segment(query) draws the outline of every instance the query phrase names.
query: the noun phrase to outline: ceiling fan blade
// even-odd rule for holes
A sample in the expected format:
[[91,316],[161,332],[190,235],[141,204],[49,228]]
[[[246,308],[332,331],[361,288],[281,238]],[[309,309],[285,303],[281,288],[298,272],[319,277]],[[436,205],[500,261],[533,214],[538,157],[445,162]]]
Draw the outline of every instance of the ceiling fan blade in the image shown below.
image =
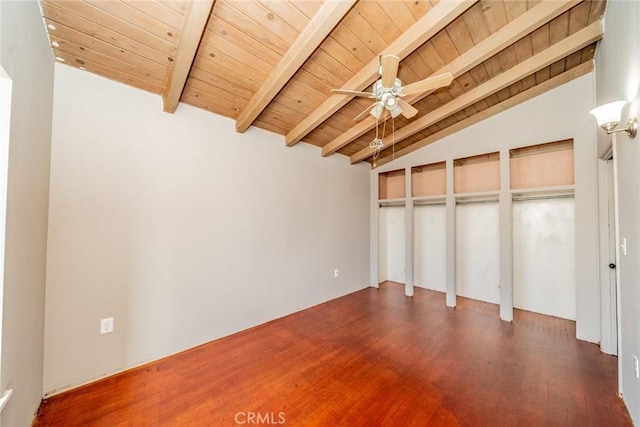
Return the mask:
[[376,102],[367,107],[366,109],[353,119],[356,121],[360,121],[361,120],[368,115],[371,110],[378,104],[380,103]]
[[409,119],[415,116],[418,112],[418,110],[406,101],[400,98],[398,98],[398,102],[400,106],[402,109],[402,114],[405,118]]
[[331,92],[335,94],[347,95],[362,96],[373,98],[376,98],[371,94],[373,93],[367,92],[355,91],[339,89],[331,89]]
[[453,79],[452,73],[445,73],[432,77],[407,85],[403,87],[402,91],[403,95],[412,95],[417,93],[424,92],[437,89],[441,87],[445,87],[450,85]]
[[403,113],[403,110],[398,103],[396,105],[393,109],[389,110],[390,114],[392,118],[396,118],[398,116]]
[[375,118],[379,120],[383,113],[387,111],[384,106],[385,105],[381,102],[376,102],[370,113]]
[[386,88],[392,88],[394,85],[399,63],[399,58],[394,55],[386,55],[381,57],[381,72],[382,86]]

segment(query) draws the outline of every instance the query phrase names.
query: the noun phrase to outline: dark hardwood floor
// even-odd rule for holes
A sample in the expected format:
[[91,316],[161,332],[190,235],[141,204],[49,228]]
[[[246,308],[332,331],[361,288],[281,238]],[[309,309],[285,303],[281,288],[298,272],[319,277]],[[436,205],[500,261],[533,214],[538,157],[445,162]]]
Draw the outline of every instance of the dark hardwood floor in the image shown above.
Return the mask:
[[388,282],[379,289],[369,288],[147,365],[45,400],[39,411],[35,426],[216,426],[239,425],[346,426],[631,426],[631,421],[617,393],[617,358],[602,354],[596,345],[575,340],[575,322],[516,310],[514,323],[501,322],[496,305],[460,298],[456,309],[446,308],[443,294],[417,288],[413,298],[404,297],[403,287]]

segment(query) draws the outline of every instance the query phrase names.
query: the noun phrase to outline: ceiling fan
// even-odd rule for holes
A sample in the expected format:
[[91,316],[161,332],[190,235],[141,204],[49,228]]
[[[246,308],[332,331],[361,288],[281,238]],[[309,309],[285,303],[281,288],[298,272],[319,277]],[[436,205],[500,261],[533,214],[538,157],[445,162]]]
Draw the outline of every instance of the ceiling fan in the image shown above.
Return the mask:
[[337,89],[332,89],[332,93],[367,97],[376,100],[374,103],[357,116],[354,120],[358,121],[363,119],[369,113],[377,119],[381,118],[382,114],[386,109],[390,114],[394,118],[401,114],[406,118],[410,118],[416,115],[419,111],[401,97],[405,96],[433,90],[450,85],[453,79],[452,73],[445,73],[403,86],[401,80],[397,77],[397,73],[399,62],[399,57],[392,55],[385,55],[380,57],[380,68],[379,70],[380,78],[373,84],[371,92],[365,92]]

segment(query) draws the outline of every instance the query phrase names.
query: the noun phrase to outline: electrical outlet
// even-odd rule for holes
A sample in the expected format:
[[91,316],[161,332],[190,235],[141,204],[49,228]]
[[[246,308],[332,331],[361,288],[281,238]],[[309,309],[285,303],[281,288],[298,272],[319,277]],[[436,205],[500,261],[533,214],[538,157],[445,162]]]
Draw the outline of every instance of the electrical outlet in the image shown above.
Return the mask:
[[626,256],[627,254],[627,242],[626,238],[622,238],[622,241],[620,245],[621,251],[623,256]]
[[109,318],[101,319],[100,326],[100,334],[104,334],[113,332],[114,322],[114,320],[112,316],[111,318]]
[[334,272],[334,278],[340,277],[339,276],[339,269],[335,269]]
[[640,378],[640,370],[638,357],[635,354],[634,357],[634,371],[636,378]]

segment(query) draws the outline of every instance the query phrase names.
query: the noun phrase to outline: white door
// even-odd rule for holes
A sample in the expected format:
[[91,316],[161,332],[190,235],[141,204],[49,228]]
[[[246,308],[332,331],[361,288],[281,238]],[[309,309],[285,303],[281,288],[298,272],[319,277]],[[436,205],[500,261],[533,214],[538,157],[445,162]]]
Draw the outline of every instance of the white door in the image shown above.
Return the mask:
[[446,293],[446,205],[415,205],[414,211],[414,285],[425,288]]
[[383,282],[387,280],[405,284],[405,206],[388,206],[386,207],[381,207],[379,211],[379,281]]
[[575,211],[573,198],[558,198],[555,199],[513,201],[513,306],[517,308],[567,319],[575,320],[576,316],[575,251]]
[[461,204],[456,207],[456,295],[464,297],[499,304],[500,300],[499,285],[499,241],[499,204],[495,202]]
[[601,325],[601,350],[605,353],[614,355],[618,354],[617,327],[617,316],[616,249],[615,237],[616,233],[615,224],[615,209],[613,171],[613,160],[599,160],[599,192],[600,198],[599,203],[600,225],[600,269],[601,275],[600,279]]

